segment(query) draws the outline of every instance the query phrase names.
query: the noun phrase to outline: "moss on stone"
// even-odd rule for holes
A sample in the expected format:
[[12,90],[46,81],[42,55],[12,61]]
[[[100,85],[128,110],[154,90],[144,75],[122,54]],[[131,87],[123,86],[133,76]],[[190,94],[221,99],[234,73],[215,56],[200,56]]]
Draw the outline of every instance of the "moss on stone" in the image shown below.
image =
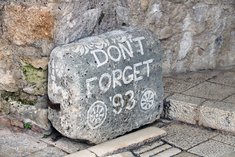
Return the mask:
[[21,93],[20,91],[16,92],[9,92],[5,91],[1,93],[1,98],[8,102],[15,101],[19,102],[19,104],[30,105],[34,105],[36,102],[36,100],[32,100],[26,99],[21,98]]
[[22,103],[20,104],[28,105],[32,105],[36,104],[36,101],[24,99],[19,99],[18,102]]
[[27,82],[28,86],[32,88],[33,89],[33,93],[30,94],[37,95],[42,95],[46,93],[47,91],[47,69],[37,68],[36,68],[29,64],[22,62],[22,68],[25,79]]
[[20,93],[18,92],[9,92],[5,91],[1,93],[1,98],[5,100],[6,101],[15,101],[19,99],[20,95]]
[[33,67],[32,65],[28,64],[24,64],[23,67],[23,71],[26,81],[31,84],[44,84],[42,83],[46,82],[47,76],[47,70],[48,69],[44,70],[40,68],[38,69]]

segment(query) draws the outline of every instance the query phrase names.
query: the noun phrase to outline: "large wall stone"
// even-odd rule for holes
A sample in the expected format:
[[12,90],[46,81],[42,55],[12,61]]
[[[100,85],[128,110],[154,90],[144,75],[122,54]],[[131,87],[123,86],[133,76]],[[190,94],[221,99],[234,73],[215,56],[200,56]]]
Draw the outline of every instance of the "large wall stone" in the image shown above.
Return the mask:
[[6,5],[4,9],[4,36],[9,40],[15,44],[20,45],[31,44],[36,40],[45,39],[52,40],[53,37],[54,19],[47,7],[42,7],[32,6],[28,7],[23,5],[9,4],[11,5]]
[[58,109],[50,109],[48,118],[51,120],[53,126],[64,135],[73,139],[81,139],[90,141],[94,143],[99,143],[118,136],[144,125],[152,122],[159,118],[163,108],[163,93],[162,70],[162,52],[160,47],[160,43],[152,32],[141,29],[126,27],[121,29],[102,34],[103,35],[89,37],[66,45],[56,47],[51,53],[49,65],[48,90],[49,98]]

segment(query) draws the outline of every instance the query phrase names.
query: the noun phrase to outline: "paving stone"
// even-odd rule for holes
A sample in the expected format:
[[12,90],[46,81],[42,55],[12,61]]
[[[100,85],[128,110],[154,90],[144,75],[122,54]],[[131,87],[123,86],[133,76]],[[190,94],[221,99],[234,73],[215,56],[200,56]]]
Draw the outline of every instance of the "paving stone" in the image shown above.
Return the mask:
[[224,71],[222,72],[218,75],[208,81],[218,83],[226,85],[233,86],[235,87],[235,72],[228,71]]
[[194,86],[195,86],[195,83],[186,82],[182,80],[179,80],[168,77],[164,77],[163,79],[164,85],[164,91],[168,93],[173,93],[175,92],[180,93],[185,91],[189,89]]
[[139,155],[141,156],[139,157],[149,157],[164,151],[170,148],[171,148],[173,147],[167,144],[165,144],[163,145],[158,147],[154,149],[149,151]]
[[232,95],[222,101],[235,104],[235,94]]
[[134,157],[134,155],[130,152],[124,152],[122,153],[121,153],[109,156],[107,157]]
[[26,157],[63,157],[68,154],[59,149],[55,147],[48,147],[46,148],[45,148],[34,153],[29,155],[29,156]]
[[147,142],[150,142],[159,138],[167,134],[166,133],[164,130],[154,127],[147,127],[149,128],[142,129],[138,131],[122,136],[117,138],[100,144],[89,148],[87,149],[93,152],[99,156],[103,156],[112,154],[117,153],[124,149],[132,149],[132,148],[143,144]]
[[68,157],[96,157],[96,154],[95,154],[90,151],[86,149],[87,150],[83,150],[72,154],[65,156]]
[[49,138],[42,138],[41,141],[42,141],[49,144],[59,148],[60,149],[68,153],[72,153],[85,149],[89,147],[89,145],[70,139],[69,139],[65,137],[63,137],[59,139],[56,141],[52,141],[52,139],[48,137]]
[[167,136],[166,136],[161,139],[167,142],[184,150],[186,150],[193,147],[198,144],[207,140],[217,135],[219,133],[215,132],[209,131],[205,129],[191,126],[189,125],[184,124],[180,124],[174,123],[162,128],[167,132]]
[[214,100],[222,100],[232,94],[235,93],[235,88],[223,85],[213,83],[209,82],[204,82],[184,92],[185,95],[190,95],[192,96],[204,98]]
[[173,157],[200,157],[197,155],[186,152],[183,152],[179,154]]
[[176,148],[171,148],[167,150],[153,156],[154,157],[171,157],[171,156],[179,154],[181,151],[180,149]]
[[155,141],[157,142],[146,144],[145,144],[139,148],[132,151],[136,154],[140,154],[155,148],[156,147],[157,147],[164,144],[162,141]]
[[213,138],[213,140],[214,140],[227,144],[231,145],[235,147],[235,135],[227,134],[219,134],[219,135]]
[[0,139],[0,152],[1,156],[7,157],[20,156],[25,156],[30,154],[34,152],[42,149],[47,147],[47,144],[44,143],[39,141],[32,136],[22,133],[9,133],[9,131],[5,132],[5,134],[1,129],[0,133],[2,133],[3,133],[3,135],[1,134]]
[[205,101],[200,108],[199,119],[199,124],[204,126],[216,129],[221,130],[227,131],[235,133],[235,104],[221,102]]
[[192,124],[196,124],[198,120],[198,108],[200,104],[201,104],[207,99],[198,98],[190,96],[188,96],[180,94],[175,94],[167,98],[168,103],[169,101],[169,106],[167,106],[167,110],[165,113],[166,118],[169,118],[175,120],[186,122]]
[[102,34],[98,36],[87,37],[66,45],[56,47],[51,53],[48,71],[48,92],[50,100],[61,110],[49,109],[48,116],[52,124],[60,133],[69,138],[86,140],[97,144],[124,134],[140,127],[144,125],[149,124],[160,118],[160,115],[163,109],[163,93],[162,70],[162,52],[159,41],[153,33],[145,29],[127,27]]
[[223,156],[223,155],[231,153],[235,151],[235,147],[233,147],[229,145],[224,144],[220,142],[212,140],[210,140],[197,146],[189,150],[189,152],[202,156],[211,157],[216,157]]
[[201,83],[205,81],[218,75],[219,73],[219,71],[211,70],[204,70],[206,71],[192,72],[183,73],[172,76],[171,77],[175,79],[183,80],[183,81],[192,83],[197,84]]

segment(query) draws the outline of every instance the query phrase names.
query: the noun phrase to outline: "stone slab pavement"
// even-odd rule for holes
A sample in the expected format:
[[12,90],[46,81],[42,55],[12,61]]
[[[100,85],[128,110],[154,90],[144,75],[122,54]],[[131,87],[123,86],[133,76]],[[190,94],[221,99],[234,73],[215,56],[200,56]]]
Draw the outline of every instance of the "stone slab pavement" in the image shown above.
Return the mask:
[[29,130],[20,130],[3,127],[0,128],[0,157],[13,157],[17,156],[21,157],[60,157],[64,156],[73,157],[100,157],[104,156],[115,157],[169,157],[173,156],[178,157],[217,157],[224,156],[231,157],[235,156],[235,135],[194,125],[189,125],[189,124],[162,119],[137,131],[131,133],[109,141],[94,146],[62,137],[56,141],[52,141],[51,137],[43,138],[41,134],[36,133]]
[[165,90],[165,107],[163,117],[191,124],[195,124],[219,130],[230,132],[235,134],[235,68],[224,70],[211,70],[181,74],[166,77],[163,79],[165,84],[164,86]]

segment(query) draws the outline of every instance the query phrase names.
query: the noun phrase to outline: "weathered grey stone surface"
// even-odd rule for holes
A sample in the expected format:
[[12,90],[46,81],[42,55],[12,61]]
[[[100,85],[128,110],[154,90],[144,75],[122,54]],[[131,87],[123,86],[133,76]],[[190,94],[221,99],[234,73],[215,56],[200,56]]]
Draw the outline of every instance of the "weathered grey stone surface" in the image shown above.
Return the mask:
[[[152,156],[156,154],[160,154],[158,153],[163,152],[171,148],[172,148],[172,146],[168,144],[163,144],[165,145],[162,145],[158,147],[157,147],[154,149],[146,152],[140,155],[142,157],[148,157]],[[174,153],[173,155],[175,155]]]
[[175,156],[176,157],[200,157],[198,156],[190,153],[184,152],[181,153]]
[[48,146],[44,143],[39,141],[38,140],[35,136],[31,136],[23,133],[18,133],[2,130],[0,130],[0,152],[1,156],[5,157],[22,156],[26,156],[36,151],[38,151],[47,147]]
[[68,139],[70,138],[63,137],[55,141],[50,137],[46,138],[43,138],[40,140],[48,144],[49,145],[56,147],[64,151],[65,152],[69,153],[73,153],[84,149],[89,148],[87,147],[91,146],[84,143],[78,142],[74,140]]
[[71,138],[88,140],[95,143],[99,143],[125,133],[146,124],[153,122],[158,117],[162,111],[163,96],[162,73],[162,52],[160,48],[159,42],[151,32],[143,29],[131,28],[122,28],[122,29],[114,31],[102,35],[82,39],[77,42],[55,48],[51,54],[49,66],[48,92],[50,100],[54,103],[60,103],[60,111],[51,109],[49,111],[49,117],[54,127],[64,135]]
[[223,156],[221,157],[228,155],[226,154],[234,153],[235,149],[235,147],[229,146],[231,145],[224,144],[220,142],[211,140],[208,141],[197,146],[189,150],[189,152],[202,156],[211,157],[218,157]]
[[177,80],[170,77],[164,77],[164,91],[169,92],[167,93],[172,93],[176,92],[177,93],[181,93],[189,89],[194,86],[195,86],[195,84],[191,82],[186,82],[183,80]]
[[65,157],[81,157],[79,156],[83,157],[81,156],[88,157],[97,157],[95,156],[97,155],[92,152],[86,149],[87,150],[83,150],[72,154],[70,154]]
[[148,151],[154,149],[154,148],[164,144],[162,141],[158,141],[154,142],[150,144],[141,146],[141,147],[134,150],[132,151],[136,154],[140,154]]
[[234,94],[235,90],[235,88],[219,84],[208,82],[204,82],[184,92],[183,94],[193,96],[207,99],[220,101],[224,99],[233,94]]
[[233,95],[232,95],[222,101],[235,104],[235,94]]
[[209,127],[216,129],[221,130],[232,132],[234,133],[235,131],[235,105],[231,103],[217,102],[209,101],[205,101],[207,102],[204,102],[200,109],[199,120],[199,124],[204,126]]
[[122,153],[121,153],[109,156],[107,157],[134,157],[134,155],[130,152],[124,152]]
[[28,123],[33,124],[41,128],[46,132],[43,133],[50,134],[51,132],[51,125],[48,119],[48,110],[40,107],[38,108],[34,106],[28,105],[20,104],[16,102],[11,102],[10,111],[12,113],[13,113],[18,116],[22,119],[24,123]]
[[167,98],[167,101],[169,105],[168,104],[167,109],[165,113],[165,117],[175,120],[186,122],[192,124],[196,124],[199,118],[199,114],[198,116],[199,110],[199,105],[206,100],[206,99],[189,96],[181,94],[175,94]]
[[168,143],[172,144],[175,146],[184,150],[187,150],[201,143],[206,141],[211,138],[217,135],[219,133],[215,132],[212,132],[208,130],[194,127],[189,125],[183,124],[171,124],[162,128],[167,132],[167,136],[163,137],[162,139]]
[[105,156],[121,152],[124,150],[132,149],[136,147],[144,144],[148,142],[152,142],[166,135],[166,132],[162,129],[161,129],[154,127],[148,127],[143,129],[124,135],[112,140],[110,140],[101,144],[88,148],[91,152],[93,152],[98,156]]
[[[38,96],[47,95],[47,66],[50,53],[55,46],[69,43],[88,36],[95,35],[114,30],[122,26],[140,26],[152,30],[159,38],[162,42],[163,54],[163,73],[170,74],[181,72],[195,71],[204,69],[229,68],[235,64],[235,33],[234,29],[235,21],[235,13],[234,0],[205,0],[190,1],[180,0],[175,1],[170,0],[82,0],[0,0],[0,92],[7,92],[7,95],[15,94],[14,99],[0,98],[0,105],[1,111],[7,113],[11,101],[25,102],[28,104],[35,104]],[[192,82],[182,86],[182,80],[173,83],[170,79],[166,86],[169,92],[182,92],[189,88],[197,82],[201,82],[203,79],[193,76]],[[224,80],[226,84],[235,82]],[[219,82],[224,82],[218,78],[214,81]],[[172,88],[174,84],[178,84],[177,88]],[[28,102],[29,98],[32,101]]]
[[220,134],[212,139],[214,140],[227,144],[231,145],[235,147],[235,136],[231,134],[223,133],[225,134]]
[[46,148],[45,148],[36,152],[31,154],[28,156],[26,157],[63,157],[68,154],[59,149],[55,147],[48,147]]
[[234,86],[235,88],[235,72],[225,71],[226,72],[221,72],[220,75],[217,76],[209,80],[211,82],[219,83],[222,84],[230,86]]

